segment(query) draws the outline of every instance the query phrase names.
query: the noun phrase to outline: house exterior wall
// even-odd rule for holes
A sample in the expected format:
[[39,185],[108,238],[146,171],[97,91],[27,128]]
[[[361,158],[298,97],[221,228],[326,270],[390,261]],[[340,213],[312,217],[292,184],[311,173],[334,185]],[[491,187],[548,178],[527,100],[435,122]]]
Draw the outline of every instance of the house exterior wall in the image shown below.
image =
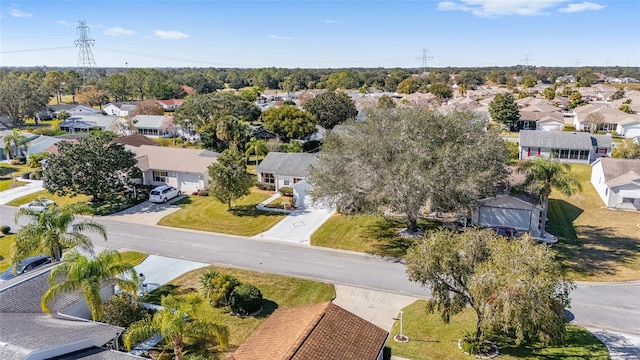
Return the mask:
[[[553,149],[559,151],[568,150],[572,154],[577,151],[588,151],[587,158],[585,159],[575,158],[561,158],[555,157],[558,161],[572,163],[589,164],[601,157],[609,157],[611,153],[611,148],[593,148],[591,149],[584,149],[580,150],[570,149]],[[552,157],[552,148],[538,147],[519,146],[519,158],[523,160],[534,159],[539,156],[550,158]],[[578,157],[580,157],[580,153],[578,153]]]
[[[156,186],[167,185],[172,186],[183,192],[189,192],[196,191],[200,189],[205,189],[208,184],[209,179],[207,174],[188,173],[182,172],[159,170],[148,170],[143,172],[143,184]],[[166,172],[166,176],[163,176],[164,181],[156,177],[161,176],[160,172]],[[194,181],[194,176],[198,176],[197,185]]]
[[275,175],[275,179],[276,191],[283,187],[293,187],[293,185],[299,181],[301,181],[304,179],[291,176]]
[[[82,298],[83,299],[79,301],[67,308],[62,311],[63,314],[75,317],[84,319],[91,320],[91,314],[87,306],[86,299]],[[100,291],[100,295],[103,301],[105,301],[115,294],[115,286],[104,286]]]
[[601,162],[596,162],[592,167],[591,179],[591,183],[602,200],[605,204],[605,206],[610,207],[610,192],[607,185],[606,186]]
[[606,206],[617,209],[636,210],[640,210],[640,199],[634,199],[634,202],[628,203],[622,202],[623,198],[620,195],[620,190],[639,190],[638,187],[632,184],[626,184],[624,185],[617,186],[609,190],[609,204]]
[[618,124],[618,125],[616,129],[616,133],[623,136],[627,138],[634,138],[640,136],[640,123],[631,123],[626,125]]

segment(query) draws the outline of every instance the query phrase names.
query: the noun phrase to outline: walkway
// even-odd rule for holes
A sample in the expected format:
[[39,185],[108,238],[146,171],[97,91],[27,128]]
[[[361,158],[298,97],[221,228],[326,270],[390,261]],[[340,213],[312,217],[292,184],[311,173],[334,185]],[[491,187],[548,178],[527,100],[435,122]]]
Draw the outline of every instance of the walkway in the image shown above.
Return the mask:
[[40,180],[28,180],[20,179],[21,182],[28,182],[28,184],[8,189],[4,191],[0,192],[0,204],[4,205],[13,200],[44,190],[42,184],[44,183]]

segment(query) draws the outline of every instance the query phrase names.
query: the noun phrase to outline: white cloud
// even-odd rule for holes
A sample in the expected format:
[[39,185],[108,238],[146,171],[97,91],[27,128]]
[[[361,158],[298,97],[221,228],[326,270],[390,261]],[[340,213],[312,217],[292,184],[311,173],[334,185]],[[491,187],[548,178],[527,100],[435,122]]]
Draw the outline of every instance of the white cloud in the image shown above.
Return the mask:
[[70,27],[72,24],[64,20],[59,20],[55,21],[56,24],[61,25],[66,27]]
[[166,39],[178,39],[189,38],[189,35],[179,31],[174,31],[154,30],[154,35],[159,38]]
[[490,17],[510,15],[531,16],[549,14],[549,10],[569,0],[459,0],[457,1],[443,1],[438,4],[438,10],[445,11],[459,10],[472,13],[474,15],[484,17]]
[[275,35],[270,35],[269,38],[277,40],[289,40],[293,38],[291,37],[289,37],[277,35],[273,34]]
[[327,24],[337,24],[344,25],[344,22],[336,20],[328,19],[327,18],[324,22]]
[[135,32],[131,30],[120,27],[114,27],[104,31],[104,34],[110,36],[131,35],[135,34]]
[[12,17],[19,18],[28,17],[32,17],[33,15],[33,14],[25,12],[21,10],[14,8],[10,10],[10,16]]
[[606,6],[594,3],[588,2],[581,2],[583,3],[579,3],[569,4],[565,7],[558,10],[559,12],[570,13],[571,13],[594,10],[601,10],[605,8]]

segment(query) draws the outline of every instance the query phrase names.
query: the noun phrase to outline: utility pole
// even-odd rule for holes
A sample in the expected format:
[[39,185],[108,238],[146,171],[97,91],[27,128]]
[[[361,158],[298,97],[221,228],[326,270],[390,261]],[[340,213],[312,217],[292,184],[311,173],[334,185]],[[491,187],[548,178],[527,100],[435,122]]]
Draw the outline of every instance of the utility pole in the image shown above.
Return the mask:
[[422,49],[421,56],[417,57],[416,56],[416,60],[420,61],[421,65],[422,73],[425,73],[427,68],[428,62],[429,61],[433,59],[433,57],[429,56],[430,51],[427,49]]
[[83,85],[89,79],[95,75],[95,71],[96,65],[91,48],[95,43],[94,39],[89,38],[89,28],[86,24],[86,21],[78,21],[77,33],[79,37],[75,42],[75,46],[79,47],[78,66],[78,72],[82,74],[83,80]]

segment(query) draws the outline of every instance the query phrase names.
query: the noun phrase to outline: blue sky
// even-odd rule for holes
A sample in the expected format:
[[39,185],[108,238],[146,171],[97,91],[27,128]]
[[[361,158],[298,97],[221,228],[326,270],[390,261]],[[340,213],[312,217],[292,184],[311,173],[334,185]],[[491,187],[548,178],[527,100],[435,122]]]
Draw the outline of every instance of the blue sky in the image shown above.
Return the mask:
[[414,1],[192,1],[159,1],[141,0],[119,1],[19,1],[1,0],[0,5],[0,66],[75,66],[78,62],[78,50],[74,45],[78,20],[85,20],[95,41],[92,51],[98,67],[283,67],[291,68],[352,67],[419,67],[422,49],[429,49],[427,66],[507,66],[521,64],[544,66],[640,66],[640,0],[604,1],[596,0],[472,0]]

